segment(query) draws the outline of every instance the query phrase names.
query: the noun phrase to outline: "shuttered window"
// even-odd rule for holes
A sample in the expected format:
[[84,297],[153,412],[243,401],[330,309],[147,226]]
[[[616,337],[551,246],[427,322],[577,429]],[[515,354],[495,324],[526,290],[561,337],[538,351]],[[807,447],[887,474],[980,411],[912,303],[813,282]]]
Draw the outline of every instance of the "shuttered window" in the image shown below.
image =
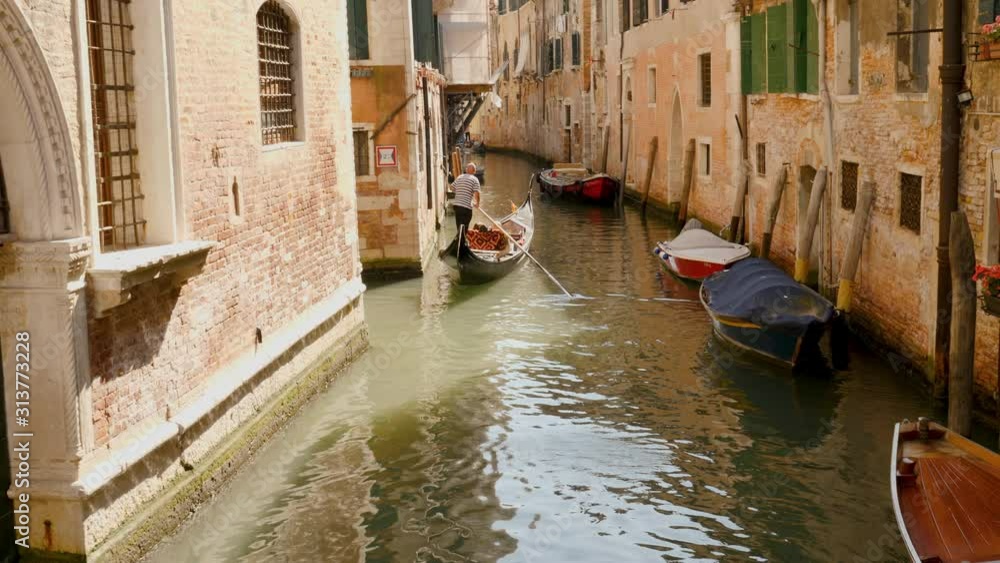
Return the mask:
[[815,9],[811,0],[794,0],[793,6],[794,32],[794,72],[795,78],[794,91],[801,93],[818,93],[819,85],[818,48],[818,23]]
[[347,0],[349,44],[349,55],[351,60],[365,60],[370,58],[369,48],[368,31],[367,0]]
[[563,43],[561,38],[553,39],[553,48],[554,70],[562,70],[564,62],[564,58]]
[[767,70],[768,42],[766,28],[767,17],[765,13],[759,13],[743,19],[741,26],[741,46],[742,90],[744,94],[757,94],[767,92]]
[[499,0],[498,3],[498,13],[501,14],[505,14],[507,11],[507,5],[506,0]]
[[580,36],[579,32],[574,32],[571,37],[571,48],[572,66],[579,66],[581,63],[581,47]]
[[767,91],[773,93],[781,93],[790,91],[788,66],[788,12],[787,5],[784,4],[768,8],[766,20],[767,52]]
[[997,16],[1000,15],[1000,0],[978,0],[978,21],[981,25],[994,22]]

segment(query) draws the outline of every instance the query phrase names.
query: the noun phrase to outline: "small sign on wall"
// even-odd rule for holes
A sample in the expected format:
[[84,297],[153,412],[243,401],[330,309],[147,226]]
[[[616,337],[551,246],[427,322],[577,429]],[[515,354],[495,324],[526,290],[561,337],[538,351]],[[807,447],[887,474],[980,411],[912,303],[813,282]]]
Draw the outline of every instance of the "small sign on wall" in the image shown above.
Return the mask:
[[393,145],[380,145],[376,147],[376,164],[378,168],[391,167],[398,167],[398,157],[397,146]]

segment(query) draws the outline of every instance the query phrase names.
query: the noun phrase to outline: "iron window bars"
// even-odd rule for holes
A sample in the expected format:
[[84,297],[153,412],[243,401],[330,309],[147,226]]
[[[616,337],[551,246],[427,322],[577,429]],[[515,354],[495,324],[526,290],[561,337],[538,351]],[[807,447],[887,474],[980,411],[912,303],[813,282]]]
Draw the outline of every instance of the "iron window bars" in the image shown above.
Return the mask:
[[369,131],[365,130],[354,130],[353,134],[355,165],[355,170],[356,176],[367,176],[371,174],[370,166],[369,139]]
[[841,209],[852,211],[856,209],[857,199],[859,164],[847,161],[842,161],[841,176]]
[[262,5],[257,14],[258,45],[259,61],[262,140],[264,145],[269,145],[293,141],[295,137],[295,110],[291,21],[275,0],[269,0]]
[[900,225],[905,228],[919,234],[921,229],[922,185],[923,179],[921,176],[905,173],[901,173],[900,179],[901,191],[901,200]]
[[98,235],[102,250],[121,250],[142,245],[145,241],[146,222],[143,216],[143,197],[137,164],[138,152],[136,139],[135,94],[133,64],[135,52],[132,41],[133,26],[130,15],[130,0],[87,0],[86,8],[87,14],[88,47],[91,71],[93,126],[97,180]]
[[710,107],[712,102],[712,91],[711,72],[712,68],[711,61],[711,53],[705,53],[699,56],[700,68],[701,88],[700,105],[703,107]]

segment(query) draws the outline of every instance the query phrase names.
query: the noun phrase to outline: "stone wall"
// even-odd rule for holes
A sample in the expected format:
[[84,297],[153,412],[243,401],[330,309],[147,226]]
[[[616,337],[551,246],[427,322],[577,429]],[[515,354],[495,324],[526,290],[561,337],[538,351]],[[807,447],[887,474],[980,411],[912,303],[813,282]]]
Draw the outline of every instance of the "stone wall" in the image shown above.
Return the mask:
[[[7,161],[7,123],[20,133],[30,130],[39,149],[21,157],[31,174],[12,184],[16,228],[0,249],[0,341],[6,347],[18,331],[32,332],[41,358],[33,367],[39,425],[33,447],[31,547],[46,552],[88,553],[187,470],[212,458],[217,445],[254,416],[338,341],[364,336],[351,135],[346,16],[343,2],[278,2],[294,22],[297,128],[294,142],[262,146],[256,13],[261,1],[175,0],[165,12],[156,4],[131,5],[143,48],[161,49],[170,75],[135,67],[136,102],[148,111],[157,91],[170,92],[156,108],[163,122],[139,124],[141,130],[163,140],[155,147],[139,145],[139,160],[160,164],[172,177],[146,177],[148,191],[165,186],[170,192],[149,194],[146,215],[173,238],[138,250],[107,252],[96,246],[93,158],[84,6],[73,2],[28,3],[0,0],[0,49],[13,70],[0,97],[20,96],[25,106],[0,105],[0,155]],[[14,366],[4,353],[5,398],[12,402]],[[96,281],[109,279],[122,285],[116,292]],[[200,260],[181,260],[195,249]],[[161,33],[162,45],[145,40]]]

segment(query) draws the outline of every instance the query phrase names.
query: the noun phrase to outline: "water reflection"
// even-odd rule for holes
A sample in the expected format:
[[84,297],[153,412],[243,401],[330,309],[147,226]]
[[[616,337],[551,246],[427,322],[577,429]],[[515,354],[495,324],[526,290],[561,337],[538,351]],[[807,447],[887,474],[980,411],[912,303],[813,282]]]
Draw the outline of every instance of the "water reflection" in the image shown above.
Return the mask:
[[[372,287],[365,299],[373,349],[301,413],[216,502],[198,514],[187,529],[158,550],[149,561],[503,561],[847,561],[871,557],[891,520],[886,467],[892,421],[929,411],[921,397],[874,357],[856,357],[852,373],[835,375],[823,370],[796,375],[728,352],[714,338],[695,289],[662,274],[650,248],[673,235],[673,226],[653,215],[643,219],[635,209],[603,209],[539,199],[534,253],[568,288],[587,299],[565,300],[546,276],[528,263],[509,277],[487,286],[457,287],[448,268],[437,262],[423,279]],[[513,157],[489,155],[484,205],[494,215],[521,197],[534,165]],[[878,556],[895,561],[891,537]]]

